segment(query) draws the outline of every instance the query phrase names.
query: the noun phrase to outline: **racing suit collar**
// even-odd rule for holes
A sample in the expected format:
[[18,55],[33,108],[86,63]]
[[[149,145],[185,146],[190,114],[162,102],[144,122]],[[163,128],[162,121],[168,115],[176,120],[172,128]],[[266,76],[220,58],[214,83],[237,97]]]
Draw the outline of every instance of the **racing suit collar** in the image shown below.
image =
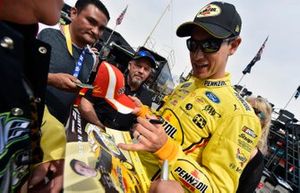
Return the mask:
[[218,87],[231,86],[231,75],[230,73],[226,73],[224,77],[219,79],[209,79],[201,80],[195,77],[192,77],[197,85],[200,87]]

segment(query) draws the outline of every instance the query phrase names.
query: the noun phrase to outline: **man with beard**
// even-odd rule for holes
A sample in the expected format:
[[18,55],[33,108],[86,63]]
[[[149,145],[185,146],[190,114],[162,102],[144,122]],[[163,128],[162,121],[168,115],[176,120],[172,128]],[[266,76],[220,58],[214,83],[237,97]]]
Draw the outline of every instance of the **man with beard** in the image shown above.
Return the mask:
[[[164,124],[155,124],[147,119],[140,117],[136,118],[138,123],[133,126],[133,135],[138,141],[133,144],[119,144],[118,146],[124,150],[139,151],[139,156],[149,178],[154,179],[158,178],[163,160],[169,160],[169,179],[178,181],[186,192],[197,193],[229,193],[236,192],[240,176],[250,159],[252,152],[256,147],[261,135],[261,128],[258,118],[251,107],[232,87],[230,75],[226,70],[228,60],[237,50],[241,42],[240,34],[242,23],[241,18],[234,5],[216,1],[208,4],[200,9],[193,20],[181,24],[176,31],[178,37],[187,37],[186,45],[189,52],[192,69],[192,75],[189,80],[178,85],[157,114],[164,120]],[[152,118],[150,115],[145,118]]]
[[109,13],[104,4],[98,0],[78,0],[75,5],[75,7],[72,7],[70,13],[71,22],[69,25],[61,26],[61,30],[52,29],[48,28],[43,30],[39,33],[38,38],[48,43],[52,46],[51,58],[50,62],[48,78],[48,84],[46,96],[46,103],[50,113],[62,123],[65,124],[68,118],[70,109],[79,91],[78,83],[86,83],[96,62],[95,57],[88,45],[92,45],[101,37],[106,26],[110,18]]
[[[133,59],[129,62],[128,67],[128,71],[126,79],[125,94],[136,97],[145,105],[151,108],[152,98],[152,94],[147,88],[144,84],[145,82],[150,76],[152,69],[156,67],[155,59],[151,53],[145,50],[140,50],[134,55]],[[80,108],[81,115],[85,120],[98,126],[104,128],[103,122],[110,122],[110,126],[116,128],[120,128],[123,130],[131,125],[129,119],[133,118],[133,116],[130,117],[116,112],[104,99],[95,97],[92,95],[92,91],[89,91],[81,101]]]
[[137,52],[133,59],[129,62],[128,67],[128,74],[126,78],[126,89],[125,93],[128,95],[138,97],[136,98],[140,99],[143,104],[148,106],[151,107],[152,99],[152,93],[148,90],[144,84],[145,82],[150,76],[152,68],[155,69],[156,66],[154,57],[147,51],[142,50],[138,52]]
[[[85,82],[88,80],[90,73],[95,62],[93,55],[87,48],[87,44],[92,44],[101,36],[106,25],[109,19],[109,14],[105,6],[98,0],[78,0],[70,12],[71,25],[62,26],[61,30],[52,29],[48,28],[41,31],[38,36],[39,39],[52,45],[48,77],[48,83],[45,102],[46,104],[41,130],[42,130],[41,147],[44,151],[42,164],[36,165],[29,183],[30,192],[61,192],[63,181],[63,168],[65,152],[65,145],[66,141],[64,124],[68,117],[71,106],[77,95],[79,88],[75,83]],[[42,64],[43,61],[37,61]]]

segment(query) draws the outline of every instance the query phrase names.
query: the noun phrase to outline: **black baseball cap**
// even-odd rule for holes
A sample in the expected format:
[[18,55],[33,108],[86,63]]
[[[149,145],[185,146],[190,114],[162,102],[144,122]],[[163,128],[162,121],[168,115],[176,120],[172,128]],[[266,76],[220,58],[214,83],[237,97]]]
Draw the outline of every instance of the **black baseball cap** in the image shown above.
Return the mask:
[[195,27],[199,27],[203,29],[213,36],[217,38],[223,39],[227,38],[231,36],[239,36],[241,29],[241,24],[242,24],[240,16],[236,10],[234,5],[224,2],[211,2],[211,3],[202,8],[197,14],[194,19],[194,21],[184,23],[179,26],[176,32],[177,36],[182,37],[191,36],[192,31]]
[[150,63],[152,68],[156,68],[156,64],[154,56],[148,51],[144,50],[139,50],[141,51],[136,52],[134,56],[133,57],[134,60],[137,60],[143,58],[148,59],[148,60]]

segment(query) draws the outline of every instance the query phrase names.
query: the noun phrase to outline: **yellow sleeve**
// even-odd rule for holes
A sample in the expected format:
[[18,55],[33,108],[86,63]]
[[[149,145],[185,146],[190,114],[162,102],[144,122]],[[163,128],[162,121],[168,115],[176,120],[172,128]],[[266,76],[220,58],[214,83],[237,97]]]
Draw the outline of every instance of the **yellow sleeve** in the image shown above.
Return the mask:
[[157,151],[154,154],[161,160],[170,160],[168,161],[174,160],[179,152],[179,146],[173,140],[168,137],[168,139],[166,143]]
[[[181,183],[185,190],[185,192],[200,193],[220,193],[227,192],[225,193],[235,192],[238,185],[240,175],[247,163],[250,159],[252,150],[255,148],[261,133],[260,125],[250,117],[244,116],[232,117],[225,121],[223,123],[210,138],[203,150],[201,157],[197,160],[191,157],[188,153],[183,151],[181,147],[177,142],[170,138],[168,140],[158,151],[154,153],[160,160],[169,160],[170,173],[169,177]],[[247,145],[248,152],[239,146],[239,141],[244,140],[246,134],[249,142]],[[244,125],[243,129],[240,126],[242,121]]]
[[48,110],[47,106],[46,105],[44,112],[43,120],[41,130],[42,134],[41,139],[41,147],[44,153],[43,160],[43,162],[54,160],[64,159],[65,157],[66,138],[65,129],[64,125],[57,120],[54,116],[52,116]]

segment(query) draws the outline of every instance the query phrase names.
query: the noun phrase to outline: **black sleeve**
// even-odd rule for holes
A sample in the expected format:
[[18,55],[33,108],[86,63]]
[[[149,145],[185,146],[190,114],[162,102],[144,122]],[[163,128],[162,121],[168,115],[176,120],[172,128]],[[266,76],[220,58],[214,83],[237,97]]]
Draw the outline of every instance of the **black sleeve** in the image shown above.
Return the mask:
[[146,88],[140,93],[140,96],[138,97],[144,105],[148,105],[146,106],[151,107],[152,103],[152,99],[154,95],[154,93]]
[[258,150],[257,154],[250,160],[243,171],[239,181],[239,185],[237,190],[236,193],[253,193],[258,185],[262,176],[264,167],[264,158],[262,153]]
[[92,94],[92,89],[90,89],[85,93],[84,98],[85,98],[89,101],[94,104],[97,102],[97,97],[94,97]]

